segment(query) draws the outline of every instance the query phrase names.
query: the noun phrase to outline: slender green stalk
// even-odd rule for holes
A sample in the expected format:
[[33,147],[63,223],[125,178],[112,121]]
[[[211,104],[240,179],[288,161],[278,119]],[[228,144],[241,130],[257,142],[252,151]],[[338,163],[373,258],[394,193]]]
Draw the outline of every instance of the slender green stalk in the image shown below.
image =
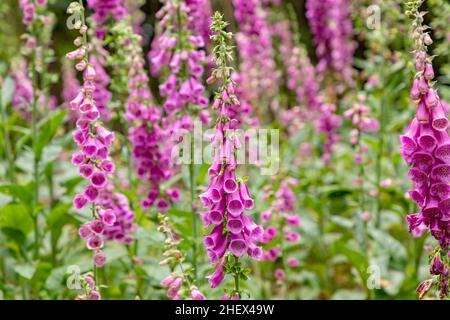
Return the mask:
[[32,134],[32,145],[34,154],[33,165],[33,204],[32,213],[34,225],[34,234],[35,238],[34,251],[34,259],[39,259],[40,252],[40,241],[38,212],[39,200],[39,171],[40,155],[38,154],[37,145],[38,140],[37,132],[38,110],[37,111],[38,97],[38,75],[36,69],[36,55],[34,52],[33,55],[31,70],[31,76],[33,88],[34,88],[32,106],[32,116],[31,120]]
[[[378,120],[380,129],[379,128],[378,142],[379,140],[378,151],[376,161],[376,185],[378,193],[376,201],[375,220],[375,226],[378,230],[381,226],[381,187],[380,183],[382,179],[382,163],[384,154],[385,136],[387,113],[389,110],[385,107],[386,101],[384,91],[383,89],[381,92],[380,104],[378,116]],[[379,67],[381,71],[380,76],[380,84],[382,88],[386,88],[386,65],[382,58],[379,62]],[[385,40],[380,42],[381,47],[380,51],[383,56],[386,48]],[[381,25],[380,27],[380,33],[382,29],[383,30]]]
[[[241,297],[240,288],[240,273],[236,272],[234,275],[234,289],[237,294],[238,294],[240,300]],[[235,256],[234,255],[235,262],[235,266],[238,266],[239,262],[239,258]],[[231,296],[230,299],[232,298]]]
[[139,273],[137,267],[137,265],[134,258],[133,250],[131,246],[127,245],[127,250],[131,265],[132,265],[132,268],[135,275],[136,281],[136,290],[135,295],[140,298],[142,298],[141,294],[142,282],[141,278],[139,277]]
[[[53,165],[51,165],[50,168],[50,172],[47,176],[48,189],[49,195],[49,204],[48,208],[50,214],[51,213],[53,209],[55,200],[54,197],[54,191],[53,170]],[[57,261],[57,241],[58,241],[55,230],[52,229],[50,232],[51,250],[51,258],[53,267],[56,267]]]
[[7,172],[10,183],[15,183],[16,178],[15,177],[15,172],[14,157],[13,152],[11,146],[11,142],[7,122],[7,114],[6,107],[3,103],[2,91],[0,86],[0,102],[1,116],[1,120],[3,128],[4,146],[4,151],[6,154],[8,165]]
[[[98,281],[98,268],[94,262],[93,264],[94,278],[96,286],[99,288],[99,292],[100,291],[100,287]],[[92,218],[95,219],[97,218],[96,210],[96,206],[95,203],[92,203],[91,208]]]
[[[358,215],[358,221],[360,225],[361,235],[360,234],[361,242],[361,248],[362,252],[368,255],[367,246],[367,238],[366,229],[362,214],[365,210],[364,181],[365,170],[364,169],[364,165],[361,160],[361,162],[359,165],[359,181],[360,185],[359,192],[359,199],[360,211]],[[362,134],[361,130],[358,130],[358,151],[362,158]],[[362,116],[360,113],[359,117],[361,118]]]
[[195,183],[194,160],[194,138],[192,135],[191,138],[190,146],[191,152],[191,157],[189,166],[190,184],[190,190],[192,219],[193,237],[192,253],[193,255],[192,260],[193,272],[194,280],[197,280],[197,239],[198,237],[197,232],[198,227],[197,226],[197,216],[194,203],[195,195]]

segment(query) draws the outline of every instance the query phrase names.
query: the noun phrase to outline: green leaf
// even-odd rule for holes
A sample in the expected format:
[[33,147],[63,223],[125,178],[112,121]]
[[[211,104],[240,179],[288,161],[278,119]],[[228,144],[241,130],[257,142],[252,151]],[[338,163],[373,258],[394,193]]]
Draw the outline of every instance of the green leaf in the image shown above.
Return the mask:
[[58,110],[57,112],[51,113],[49,117],[44,120],[38,131],[38,135],[37,140],[35,147],[35,153],[40,159],[45,146],[47,146],[56,134],[58,130],[63,122],[66,114],[65,110]]
[[33,226],[33,221],[30,215],[30,213],[26,206],[19,204],[12,203],[4,206],[0,211],[0,226],[6,228],[15,229],[21,231],[25,236],[32,230]]
[[2,99],[1,104],[2,102],[2,107],[5,108],[8,103],[10,103],[11,100],[14,92],[14,81],[9,77],[8,77],[4,80],[1,92]]
[[18,265],[14,266],[14,271],[21,276],[27,279],[31,279],[33,276],[36,270],[36,266],[28,264],[23,264],[25,265]]
[[367,258],[361,253],[355,250],[350,248],[341,242],[337,242],[335,245],[335,250],[344,255],[348,259],[349,263],[353,265],[358,273],[361,279],[363,286],[366,286],[367,280],[369,275],[367,271],[369,264]]
[[19,199],[23,203],[27,204],[31,203],[32,197],[31,189],[30,185],[9,184],[11,185],[1,185],[0,188],[0,193]]
[[47,227],[50,229],[54,226],[65,217],[65,215],[69,210],[72,206],[72,204],[70,203],[65,203],[57,206],[53,208],[51,212],[47,215],[46,219],[47,223]]

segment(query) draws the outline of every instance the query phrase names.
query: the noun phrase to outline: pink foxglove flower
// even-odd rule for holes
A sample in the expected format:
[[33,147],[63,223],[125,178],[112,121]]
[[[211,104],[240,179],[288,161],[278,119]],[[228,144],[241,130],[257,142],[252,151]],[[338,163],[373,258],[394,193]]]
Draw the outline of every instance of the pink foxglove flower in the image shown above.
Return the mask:
[[351,122],[353,128],[350,132],[350,145],[358,145],[358,150],[354,157],[354,162],[357,164],[361,164],[363,159],[363,154],[368,152],[368,148],[362,142],[361,135],[367,132],[377,132],[379,128],[378,121],[374,118],[370,117],[370,111],[369,107],[365,105],[366,96],[360,95],[358,97],[358,102],[356,103],[350,108],[344,112],[344,118],[349,119]]
[[[405,161],[411,168],[408,175],[414,186],[409,192],[410,197],[420,208],[418,213],[412,214],[407,217],[410,227],[410,231],[416,236],[420,236],[425,230],[429,229],[432,235],[436,238],[443,249],[447,250],[450,245],[450,223],[446,217],[450,211],[450,188],[448,184],[450,180],[450,140],[447,130],[449,122],[447,117],[448,107],[445,103],[441,101],[436,90],[429,85],[431,79],[425,79],[425,74],[420,72],[414,82],[411,96],[418,106],[416,116],[409,125],[405,134],[400,137],[401,145],[401,153]],[[420,67],[418,71],[432,68],[430,59],[424,51],[417,51],[416,56],[416,66]],[[420,86],[419,91],[416,95],[415,88]]]
[[[76,195],[73,202],[76,209],[82,209],[90,203],[91,207],[92,221],[81,227],[79,233],[81,237],[87,239],[87,247],[94,252],[94,265],[99,266],[105,265],[106,257],[101,252],[104,245],[104,236],[105,226],[99,215],[102,204],[100,194],[106,187],[108,183],[108,177],[113,171],[114,167],[109,159],[109,151],[114,139],[114,133],[106,129],[102,124],[96,102],[93,96],[95,88],[94,81],[97,73],[94,68],[89,62],[86,39],[87,25],[82,25],[79,30],[81,35],[80,41],[74,41],[79,47],[65,56],[70,60],[84,61],[85,65],[83,72],[83,84],[76,95],[69,103],[71,109],[77,112],[76,128],[73,132],[73,138],[78,148],[72,158],[72,163],[79,168],[80,174],[87,182],[83,193]],[[84,9],[80,4],[74,3],[67,9],[69,14],[79,13],[84,15]]]
[[[276,68],[269,24],[268,26],[266,12],[262,7],[261,0],[233,0],[234,14],[240,30],[236,36],[236,40],[241,60],[239,79],[237,82],[241,92],[240,99],[243,104],[260,104],[262,100],[270,101],[276,94],[278,82],[280,75]],[[265,99],[260,98],[265,96]]]
[[[448,293],[449,270],[448,259],[441,260],[441,253],[447,257],[450,246],[450,153],[450,145],[448,111],[448,106],[441,101],[432,81],[434,74],[431,57],[427,55],[427,48],[432,42],[426,28],[422,26],[423,14],[418,10],[423,1],[415,1],[408,3],[410,15],[414,20],[414,39],[417,47],[415,51],[415,66],[417,72],[410,93],[412,100],[417,104],[416,115],[409,125],[405,134],[400,137],[401,147],[401,155],[410,168],[408,176],[414,187],[409,191],[409,195],[419,208],[418,212],[407,216],[410,232],[416,237],[421,236],[427,229],[438,242],[440,247],[435,250],[431,259],[430,274],[438,276],[438,286],[441,298],[447,297]],[[421,296],[425,293],[424,288],[418,291]]]
[[221,112],[216,123],[215,133],[212,139],[215,150],[215,156],[208,172],[211,180],[209,186],[200,196],[202,203],[209,211],[201,216],[205,226],[211,226],[211,231],[204,239],[204,243],[207,250],[207,254],[211,264],[216,265],[216,269],[208,278],[212,287],[218,286],[223,278],[222,270],[226,255],[234,256],[236,260],[246,253],[255,260],[261,259],[262,249],[257,245],[261,240],[263,228],[252,221],[252,219],[244,213],[254,208],[254,202],[249,193],[245,180],[237,177],[235,172],[237,167],[235,153],[239,146],[235,130],[238,124],[230,110],[239,106],[240,102],[235,94],[235,83],[230,76],[230,68],[226,65],[231,53],[227,48],[224,28],[227,27],[220,14],[216,13],[211,30],[218,33],[211,38],[218,43],[215,59],[218,68],[213,70],[213,78],[220,81],[218,91],[215,96],[214,108]]
[[332,72],[349,85],[353,85],[352,70],[353,54],[356,48],[356,43],[352,40],[353,32],[352,23],[350,17],[351,1],[347,0],[307,0],[306,5],[306,15],[313,35],[316,48],[316,54],[319,60],[317,68],[322,75],[326,70]]
[[125,1],[121,0],[87,0],[88,7],[94,11],[92,18],[97,25],[101,25],[105,23],[109,19],[120,20],[124,18],[127,12],[126,8],[124,4]]
[[316,121],[316,130],[320,133],[325,135],[325,141],[323,145],[323,149],[322,158],[325,164],[329,164],[330,163],[333,150],[333,146],[336,142],[340,141],[340,137],[336,131],[340,126],[342,122],[341,117],[334,113],[336,109],[335,105],[331,104],[322,104],[320,108],[321,114]]
[[[269,194],[265,197],[268,198],[273,199],[270,209],[261,213],[261,218],[264,222],[265,229],[262,238],[262,242],[264,245],[264,250],[262,253],[262,260],[274,261],[280,257],[282,253],[279,245],[274,246],[274,243],[290,242],[294,243],[299,241],[300,235],[297,230],[301,223],[300,215],[295,212],[297,198],[292,188],[292,187],[297,185],[297,180],[293,178],[285,178],[281,182],[277,191],[273,193],[268,188],[264,190]],[[298,266],[294,263],[287,263],[288,266]]]

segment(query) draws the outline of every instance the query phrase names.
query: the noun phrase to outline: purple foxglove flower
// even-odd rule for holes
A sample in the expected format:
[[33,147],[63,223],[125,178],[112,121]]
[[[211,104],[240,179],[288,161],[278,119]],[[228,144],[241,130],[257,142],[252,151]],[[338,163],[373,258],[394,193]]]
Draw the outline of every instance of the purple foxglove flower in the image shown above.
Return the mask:
[[229,249],[231,253],[237,257],[240,257],[246,252],[247,248],[247,243],[242,235],[238,235],[232,234],[230,236],[230,240]]
[[445,183],[449,183],[450,181],[450,165],[448,164],[440,164],[435,166],[434,166],[431,172],[431,178],[437,181],[439,181]]
[[104,230],[104,225],[102,221],[98,220],[92,220],[90,224],[90,228],[94,233],[98,234],[102,234]]
[[225,168],[223,175],[224,175],[223,180],[223,190],[227,193],[234,193],[238,189],[238,185],[235,176],[234,171],[226,169]]
[[175,279],[172,275],[168,275],[168,276],[161,280],[160,285],[165,288],[167,288],[173,283]]
[[97,252],[93,257],[94,264],[98,267],[102,267],[106,264],[107,258],[105,254],[101,252]]
[[254,205],[254,201],[250,196],[248,189],[244,181],[241,181],[240,184],[240,192],[241,198],[243,201],[243,203],[245,210],[249,210],[253,209]]
[[[221,209],[218,204],[216,208],[213,207],[208,213],[208,218],[209,222],[215,225],[218,225],[222,223],[224,219],[224,209],[221,210]],[[222,206],[224,206],[223,203],[224,202],[221,202]]]
[[248,246],[247,252],[249,256],[253,258],[253,259],[258,261],[261,260],[263,253],[263,251],[261,247],[257,246],[255,246],[251,244],[251,245]]
[[300,216],[298,215],[285,215],[286,222],[291,225],[299,227],[300,225]]
[[444,131],[447,130],[449,122],[446,113],[443,108],[441,103],[438,103],[436,107],[432,108],[432,127],[436,130],[440,131]]
[[412,86],[410,93],[410,97],[414,100],[418,100],[420,98],[421,94],[418,87],[419,83],[419,80],[417,79],[415,79]]
[[86,179],[90,178],[94,172],[94,168],[92,164],[88,163],[89,164],[84,164],[79,167],[79,172],[82,177]]
[[89,236],[87,243],[87,247],[89,250],[93,250],[95,251],[99,250],[103,248],[103,239],[99,237],[94,235],[90,237]]
[[113,226],[116,221],[116,215],[112,209],[105,209],[107,210],[103,210],[99,211],[99,216],[101,217],[102,221],[105,226]]
[[196,288],[198,287],[193,286],[192,285],[190,294],[193,301],[194,300],[206,300],[205,296]]
[[427,107],[431,109],[432,108],[436,107],[438,103],[438,99],[434,90],[430,88],[427,92],[425,96],[425,103]]
[[430,194],[433,196],[438,198],[442,200],[449,198],[450,194],[450,187],[449,185],[445,183],[437,182],[438,183],[433,183],[430,188]]
[[210,283],[211,287],[212,288],[216,288],[223,280],[225,276],[222,270],[223,268],[223,261],[219,263],[218,263],[215,270],[211,275],[207,276],[208,282]]
[[285,273],[283,269],[279,268],[277,268],[274,273],[275,278],[280,281],[283,281],[285,278]]
[[289,258],[287,261],[287,265],[290,267],[297,267],[299,266],[299,262],[298,259],[294,258]]
[[417,122],[418,120],[419,124],[425,124],[429,123],[429,117],[430,119],[429,112],[426,107],[425,103],[421,100],[418,105],[417,111],[416,114]]
[[89,237],[92,233],[92,232],[90,228],[91,227],[84,225],[86,226],[81,226],[79,229],[79,234],[80,238],[84,239]]
[[101,297],[100,292],[99,292],[96,290],[91,290],[89,294],[88,295],[87,299],[90,300],[101,300]]
[[97,134],[100,139],[106,146],[110,146],[112,143],[114,139],[114,133],[110,131],[104,127],[100,125],[99,124],[96,128],[96,130]]
[[222,241],[224,237],[223,232],[223,226],[221,225],[216,225],[218,226],[214,227],[210,234],[204,237],[204,243],[206,248],[208,249],[212,249],[218,245]]
[[88,199],[83,195],[76,195],[74,198],[73,203],[75,208],[77,209],[81,209],[88,203]]
[[85,189],[83,193],[83,194],[90,202],[94,202],[97,198],[99,194],[99,192],[97,188],[92,185],[87,185]]
[[223,256],[224,255],[228,245],[228,240],[226,236],[222,236],[216,244],[214,248],[208,250],[207,254],[210,260],[210,264],[215,264],[219,262],[219,261]]
[[78,166],[82,164],[85,160],[86,159],[84,154],[80,152],[77,152],[72,155],[72,164],[76,166]]
[[231,233],[237,235],[241,233],[244,227],[243,223],[240,218],[232,218],[228,219],[226,227],[230,232]]
[[425,66],[424,75],[425,79],[430,80],[434,78],[434,71],[432,65],[430,63],[426,63]]
[[115,166],[114,163],[108,160],[104,160],[100,165],[100,168],[108,174],[112,174],[115,170]]
[[434,133],[432,129],[429,125],[422,125],[420,129],[420,134],[418,138],[417,137],[418,144],[421,148],[428,152],[432,152],[435,148],[437,144],[437,140]]
[[231,216],[236,217],[237,217],[244,211],[244,207],[242,202],[241,199],[239,191],[235,191],[235,192],[228,195],[227,201],[227,209]]
[[410,155],[416,151],[417,147],[416,139],[419,132],[419,127],[418,122],[415,118],[409,126],[409,127],[407,131],[404,135],[400,136],[401,146],[402,144],[401,151],[402,155]]
[[422,191],[415,189],[413,189],[408,192],[410,197],[419,207],[423,207],[425,203],[425,197]]
[[92,185],[97,188],[101,188],[105,187],[107,183],[107,179],[104,173],[98,172],[97,172],[92,175],[91,180]]

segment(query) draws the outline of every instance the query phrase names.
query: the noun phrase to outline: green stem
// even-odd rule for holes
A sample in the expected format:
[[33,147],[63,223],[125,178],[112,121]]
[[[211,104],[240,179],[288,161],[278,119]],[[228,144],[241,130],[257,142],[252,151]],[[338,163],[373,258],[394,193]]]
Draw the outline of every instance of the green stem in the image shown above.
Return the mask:
[[193,273],[194,281],[198,280],[197,279],[197,221],[196,212],[194,204],[195,194],[195,185],[194,162],[194,137],[191,137],[190,147],[191,149],[191,157],[189,166],[190,180],[190,194],[192,218],[193,238],[192,254],[193,254],[192,260],[193,266]]
[[34,88],[32,106],[32,117],[31,121],[32,131],[32,145],[34,154],[33,169],[33,207],[32,211],[34,226],[34,233],[35,239],[34,250],[34,259],[39,259],[40,251],[40,243],[38,211],[39,199],[39,168],[40,156],[37,152],[37,126],[38,116],[37,112],[38,94],[38,77],[35,64],[36,64],[36,58],[35,54],[33,54],[31,75],[33,87]]
[[140,298],[142,298],[141,293],[142,283],[141,279],[137,270],[137,266],[135,262],[132,248],[128,245],[127,246],[128,256],[129,256],[132,267],[133,270],[135,275],[136,281],[136,296]]
[[14,157],[13,152],[11,146],[9,132],[7,122],[7,116],[6,107],[2,102],[3,99],[2,94],[0,89],[0,98],[1,120],[3,128],[4,144],[4,149],[8,163],[8,167],[7,171],[10,182],[11,183],[15,183],[15,174]]
[[[99,289],[100,291],[100,287],[98,281],[98,269],[94,262],[93,266],[94,276],[95,283],[96,285]],[[92,219],[96,219],[97,215],[96,214],[96,207],[95,203],[92,203],[91,208]]]
[[[386,105],[384,90],[381,91],[380,106],[378,116],[378,120],[380,128],[379,133],[379,149],[377,154],[376,163],[376,186],[378,191],[376,204],[375,217],[375,228],[378,229],[381,227],[381,192],[382,190],[380,184],[382,177],[382,163],[384,150],[385,138],[384,140],[387,115],[386,114],[389,110],[385,108],[385,103]],[[380,81],[382,88],[386,88],[386,69],[384,61],[380,60],[380,64],[383,64],[379,66],[381,70],[380,77]],[[381,49],[381,54],[383,55],[386,49],[384,42]]]
[[[49,214],[52,212],[54,204],[54,195],[53,174],[53,167],[51,164],[50,172],[47,176],[48,187],[49,197]],[[56,230],[52,229],[50,233],[51,243],[51,258],[53,267],[56,267],[57,261],[57,245],[58,239],[56,235]]]
[[[359,166],[359,176],[360,188],[359,193],[360,211],[358,215],[359,224],[360,224],[361,233],[360,238],[361,236],[361,248],[364,253],[368,256],[367,245],[367,239],[365,223],[362,214],[365,210],[364,184],[364,176],[365,174],[364,165],[362,162]],[[361,157],[363,156],[362,149],[362,134],[361,130],[358,130],[358,151]],[[359,116],[362,117],[361,113]]]
[[[241,297],[240,288],[240,281],[239,283],[240,278],[240,274],[237,272],[235,272],[234,275],[234,289],[237,294],[238,294],[240,300]],[[235,256],[234,255],[235,263],[235,267],[237,267],[239,263],[239,258]],[[231,296],[230,299],[232,298]]]

